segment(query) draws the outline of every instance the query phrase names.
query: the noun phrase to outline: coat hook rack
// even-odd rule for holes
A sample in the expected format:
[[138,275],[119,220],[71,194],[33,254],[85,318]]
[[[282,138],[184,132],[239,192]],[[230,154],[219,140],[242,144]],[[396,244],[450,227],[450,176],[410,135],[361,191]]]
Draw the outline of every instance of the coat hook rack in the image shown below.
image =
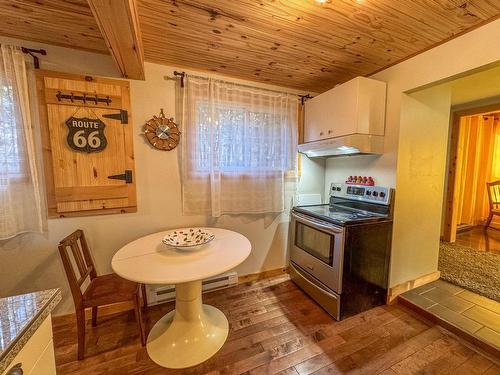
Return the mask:
[[81,101],[85,104],[89,101],[93,101],[96,105],[100,102],[105,103],[109,106],[109,105],[112,101],[112,100],[108,95],[104,98],[100,98],[96,95],[93,97],[89,97],[84,93],[81,97],[80,95],[76,95],[72,92],[68,95],[69,94],[64,94],[60,91],[58,91],[56,95],[56,97],[58,101],[62,101],[64,99],[68,99],[72,102],[77,101]]

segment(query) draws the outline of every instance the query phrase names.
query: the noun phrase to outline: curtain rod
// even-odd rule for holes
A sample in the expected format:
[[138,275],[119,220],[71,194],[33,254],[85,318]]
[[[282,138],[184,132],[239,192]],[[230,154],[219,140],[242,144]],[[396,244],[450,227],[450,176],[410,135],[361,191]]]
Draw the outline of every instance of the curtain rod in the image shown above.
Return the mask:
[[[292,94],[288,92],[275,90],[264,88],[256,87],[254,86],[237,83],[232,83],[237,86],[249,88],[253,88],[253,89],[257,88],[261,90],[277,93],[279,93]],[[184,86],[184,78],[186,77],[186,73],[182,72],[174,71],[173,73],[175,77],[169,77],[167,78],[175,79],[180,78],[180,83],[182,89]],[[309,93],[304,95],[298,94],[293,94],[291,95],[296,95],[300,100],[302,105],[304,104],[305,100],[313,98]],[[189,75],[196,78],[207,79],[207,77],[194,75]]]
[[39,57],[35,55],[38,54],[45,56],[47,53],[45,49],[34,49],[20,46],[21,50],[24,54],[28,54],[29,55],[33,58],[35,70],[40,68]]
[[21,47],[22,52],[26,54],[28,54],[33,58],[35,70],[40,68],[39,57],[35,55],[38,54],[45,56],[47,54],[46,50],[42,49],[34,49],[23,47]]

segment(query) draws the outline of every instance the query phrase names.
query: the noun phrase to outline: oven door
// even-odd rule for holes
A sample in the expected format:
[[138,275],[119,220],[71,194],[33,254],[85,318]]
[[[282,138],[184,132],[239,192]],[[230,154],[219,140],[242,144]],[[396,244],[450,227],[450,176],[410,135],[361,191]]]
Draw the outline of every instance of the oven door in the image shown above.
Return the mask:
[[292,233],[291,238],[291,248],[290,253],[291,261],[340,295],[342,288],[342,270],[344,239],[344,228],[296,212],[292,212],[291,229]]

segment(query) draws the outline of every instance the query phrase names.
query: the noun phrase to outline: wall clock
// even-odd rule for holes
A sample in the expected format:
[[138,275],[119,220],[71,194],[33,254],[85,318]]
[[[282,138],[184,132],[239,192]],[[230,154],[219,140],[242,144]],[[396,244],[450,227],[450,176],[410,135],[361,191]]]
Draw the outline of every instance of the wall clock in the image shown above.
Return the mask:
[[173,120],[173,118],[166,118],[162,108],[159,116],[154,116],[146,122],[144,132],[147,139],[152,146],[159,150],[165,151],[169,151],[173,149],[178,145],[180,138],[180,132],[177,126]]

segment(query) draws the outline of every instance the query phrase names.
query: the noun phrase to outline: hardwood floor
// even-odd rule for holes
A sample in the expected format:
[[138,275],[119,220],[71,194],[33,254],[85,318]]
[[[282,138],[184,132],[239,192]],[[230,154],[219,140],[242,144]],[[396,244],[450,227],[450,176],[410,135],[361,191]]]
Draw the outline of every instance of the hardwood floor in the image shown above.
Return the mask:
[[[137,375],[184,374],[243,374],[248,375],[271,374],[293,375],[304,374],[382,374],[386,375],[403,374],[500,374],[500,366],[464,345],[446,331],[418,317],[400,305],[378,307],[340,322],[335,321],[291,282],[286,275],[278,277],[241,284],[235,287],[210,293],[204,296],[204,302],[217,306],[227,315],[230,322],[230,330],[228,341],[214,357],[195,367],[183,370],[172,370],[159,367],[150,360],[145,349],[140,346],[137,328],[132,311],[100,318],[96,329],[88,324],[86,360],[76,361],[76,329],[73,323],[62,320],[54,322],[54,339],[58,374],[133,374]],[[151,327],[162,315],[174,307],[172,303],[147,309],[147,326]]]
[[471,247],[483,251],[489,251],[494,252],[500,254],[500,230],[489,228],[486,231],[481,225],[472,229],[457,233],[456,244]]

